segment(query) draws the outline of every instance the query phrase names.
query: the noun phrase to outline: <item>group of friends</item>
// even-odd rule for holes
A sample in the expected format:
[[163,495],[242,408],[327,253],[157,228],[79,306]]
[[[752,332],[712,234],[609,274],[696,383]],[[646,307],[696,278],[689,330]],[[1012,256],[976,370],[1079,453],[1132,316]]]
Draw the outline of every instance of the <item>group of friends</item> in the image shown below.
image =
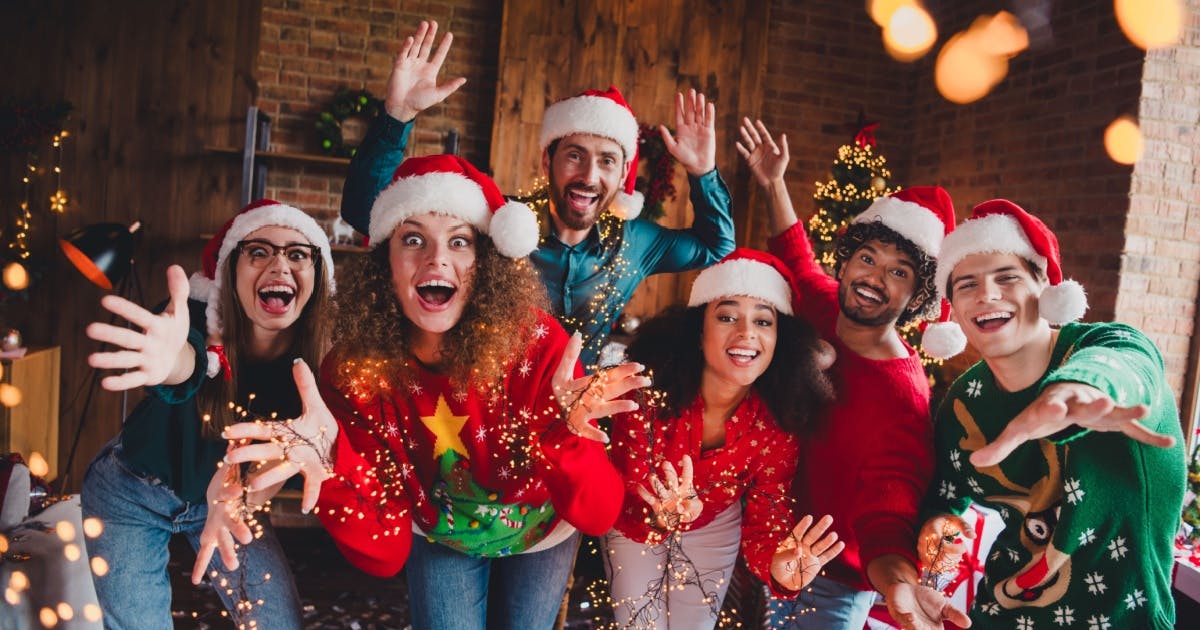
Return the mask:
[[[768,252],[735,247],[729,192],[716,167],[715,106],[695,91],[677,96],[674,130],[660,129],[666,147],[687,173],[695,220],[688,229],[669,229],[636,217],[637,121],[615,87],[563,99],[546,109],[539,145],[549,184],[548,217],[504,197],[490,177],[457,155],[404,156],[416,116],[453,94],[466,80],[438,80],[453,39],[423,22],[395,59],[384,104],[353,159],[344,188],[342,217],[369,238],[369,252],[346,264],[337,293],[329,238],[308,213],[267,199],[242,208],[206,245],[199,273],[168,268],[169,301],[151,311],[112,295],[101,302],[137,329],[93,323],[86,334],[118,348],[90,356],[110,391],[146,387],[147,396],[90,466],[81,491],[85,516],[101,518],[104,533],[87,544],[111,569],[95,583],[109,629],[171,626],[167,539],[182,532],[198,551],[193,582],[211,581],[237,622],[261,628],[302,628],[302,606],[283,550],[260,510],[292,476],[302,478],[302,510],[313,510],[347,559],[368,574],[388,577],[405,568],[414,629],[554,627],[582,534],[599,537],[618,627],[712,628],[739,556],[771,593],[766,625],[776,628],[862,628],[879,593],[899,626],[1169,628],[1175,619],[1170,587],[1172,541],[1186,480],[1179,414],[1157,350],[1143,333],[1119,323],[1076,323],[1087,306],[1082,288],[1063,277],[1056,237],[1038,218],[1006,199],[983,202],[961,224],[944,189],[915,186],[876,200],[839,237],[833,276],[817,263],[784,183],[790,149],[761,122],[744,119],[736,148],[766,195],[771,236]],[[687,303],[643,322],[619,365],[596,365],[616,319],[645,275],[699,269]],[[970,610],[956,610],[930,577],[954,569],[976,532],[963,516],[971,503],[996,509],[1004,520]],[[946,359],[970,344],[981,354],[931,414],[930,389],[918,353],[901,338],[896,326],[926,320],[925,350]]]

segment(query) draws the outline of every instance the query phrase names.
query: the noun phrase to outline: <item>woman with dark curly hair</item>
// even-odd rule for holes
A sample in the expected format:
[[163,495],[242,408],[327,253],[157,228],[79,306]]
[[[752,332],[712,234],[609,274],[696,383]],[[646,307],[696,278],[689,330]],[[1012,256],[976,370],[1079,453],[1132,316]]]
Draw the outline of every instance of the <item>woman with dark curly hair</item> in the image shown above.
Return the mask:
[[[798,520],[788,495],[797,464],[799,435],[831,396],[832,387],[822,371],[833,363],[832,347],[820,339],[811,327],[792,316],[792,276],[779,260],[763,252],[741,248],[696,277],[687,309],[675,308],[643,324],[627,354],[648,366],[656,380],[656,393],[645,408],[614,416],[612,457],[625,482],[626,500],[614,530],[605,537],[606,564],[618,626],[642,628],[713,628],[740,546],[752,571],[779,596],[796,595],[844,546],[829,529],[832,518]],[[665,481],[654,472],[662,469]]]
[[432,156],[405,160],[371,210],[370,236],[374,249],[344,281],[334,348],[322,366],[320,392],[304,364],[297,367],[306,413],[281,427],[246,423],[227,429],[228,438],[266,441],[230,451],[231,462],[283,459],[295,464],[289,472],[282,466],[249,481],[252,489],[270,484],[298,468],[305,477],[305,508],[315,504],[321,521],[350,562],[374,576],[392,576],[406,566],[413,628],[545,628],[553,625],[570,571],[579,531],[597,536],[611,528],[621,505],[620,479],[605,454],[606,437],[591,420],[636,408],[634,401],[614,399],[648,383],[637,365],[621,365],[596,378],[579,378],[580,336],[568,337],[554,318],[539,309],[542,294],[524,257],[538,244],[537,219],[525,205],[505,201],[493,181],[457,156]]

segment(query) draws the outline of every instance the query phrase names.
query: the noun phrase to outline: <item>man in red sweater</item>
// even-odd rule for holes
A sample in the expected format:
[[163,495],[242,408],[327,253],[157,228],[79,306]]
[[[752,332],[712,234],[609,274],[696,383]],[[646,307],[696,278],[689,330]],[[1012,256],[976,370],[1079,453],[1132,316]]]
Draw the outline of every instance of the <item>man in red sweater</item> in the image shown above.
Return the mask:
[[795,602],[771,601],[768,628],[862,629],[878,591],[884,594],[893,617],[906,628],[940,627],[943,618],[967,626],[970,622],[935,590],[916,588],[919,576],[914,555],[918,507],[934,470],[929,386],[918,354],[900,336],[895,327],[916,319],[936,319],[941,311],[934,284],[936,257],[942,239],[954,226],[954,210],[948,194],[939,187],[914,187],[877,200],[841,235],[836,252],[836,277],[830,277],[816,261],[802,224],[798,221],[783,179],[789,159],[785,135],[777,145],[762,123],[744,120],[739,148],[759,184],[767,191],[772,236],[768,247],[794,271],[798,286],[794,296],[796,315],[807,320],[838,352],[832,371],[838,393],[811,434],[803,441],[793,493],[802,512],[834,515],[834,528],[847,547]]

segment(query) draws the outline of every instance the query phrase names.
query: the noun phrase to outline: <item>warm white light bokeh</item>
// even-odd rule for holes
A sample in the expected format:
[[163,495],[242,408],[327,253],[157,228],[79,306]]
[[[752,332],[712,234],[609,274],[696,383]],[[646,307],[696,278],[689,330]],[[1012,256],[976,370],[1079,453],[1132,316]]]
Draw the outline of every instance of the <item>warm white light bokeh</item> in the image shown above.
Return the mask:
[[1027,31],[1015,16],[1007,12],[1001,12],[993,16],[979,16],[969,28],[951,37],[939,52],[935,67],[935,84],[940,94],[949,101],[960,104],[970,103],[984,97],[1005,78],[1008,68],[1008,60],[1026,49],[1029,43]]
[[1171,46],[1179,42],[1183,32],[1185,10],[1183,0],[1114,0],[1114,10],[1118,23],[1126,36],[1131,42],[1143,49]]
[[14,261],[5,266],[3,270],[3,281],[5,286],[12,290],[17,291],[25,289],[29,283],[29,276],[25,267],[20,263]]
[[28,465],[30,471],[34,476],[41,477],[45,477],[49,472],[49,466],[46,459],[41,453],[35,451],[30,454]]
[[1104,140],[1105,148],[1110,158],[1115,162],[1126,165],[1133,165],[1140,157],[1143,150],[1143,140],[1138,123],[1131,116],[1120,116],[1105,129]]
[[937,27],[929,13],[919,6],[907,5],[899,8],[893,13],[883,33],[885,47],[897,60],[910,61],[924,55],[932,48],[937,38]]

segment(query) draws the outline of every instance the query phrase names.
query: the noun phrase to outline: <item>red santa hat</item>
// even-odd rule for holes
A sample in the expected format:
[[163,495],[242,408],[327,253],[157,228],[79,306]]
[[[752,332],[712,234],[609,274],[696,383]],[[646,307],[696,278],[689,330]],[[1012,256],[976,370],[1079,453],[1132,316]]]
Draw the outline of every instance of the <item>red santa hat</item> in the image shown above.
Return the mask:
[[702,305],[724,296],[743,296],[758,299],[771,304],[779,313],[793,315],[792,302],[794,278],[790,270],[777,258],[769,253],[747,248],[738,248],[717,263],[701,271],[694,281],[688,303],[689,307]]
[[219,313],[220,296],[229,257],[237,244],[258,229],[269,226],[279,226],[295,230],[320,249],[325,275],[332,294],[335,289],[334,267],[328,237],[315,219],[301,210],[272,199],[261,199],[246,206],[225,223],[207,243],[202,253],[202,270],[193,274],[189,280],[191,298],[206,303],[206,323],[209,348],[209,376],[215,376],[219,367],[224,365],[220,358],[223,346],[223,323]]
[[408,218],[427,213],[433,213],[458,217],[472,225],[481,233],[489,236],[500,253],[509,258],[521,258],[529,255],[537,247],[540,237],[536,214],[525,204],[506,200],[493,180],[462,158],[451,154],[406,158],[395,171],[392,183],[379,195],[371,210],[369,226],[370,241],[374,247],[386,243],[397,226]]
[[640,214],[644,201],[643,195],[635,190],[638,156],[639,125],[631,109],[617,88],[610,86],[606,91],[588,90],[576,96],[557,101],[545,110],[540,137],[540,146],[543,151],[554,141],[573,134],[587,134],[611,139],[621,146],[629,167],[622,191],[619,192],[608,210],[616,216],[628,220],[635,218]]
[[1077,281],[1063,279],[1060,249],[1055,235],[1043,222],[1012,202],[1004,199],[996,199],[981,203],[973,208],[972,216],[961,224],[944,242],[936,275],[936,286],[941,295],[948,295],[948,281],[955,266],[968,256],[983,253],[1005,253],[1017,255],[1044,270],[1050,286],[1045,289],[1039,298],[1039,314],[1051,324],[1059,325],[1080,319],[1088,308],[1085,290]]
[[901,190],[890,195],[878,198],[863,212],[853,219],[854,224],[878,221],[911,242],[921,251],[931,258],[938,258],[943,240],[955,227],[955,212],[951,198],[943,188],[936,186],[918,186]]

